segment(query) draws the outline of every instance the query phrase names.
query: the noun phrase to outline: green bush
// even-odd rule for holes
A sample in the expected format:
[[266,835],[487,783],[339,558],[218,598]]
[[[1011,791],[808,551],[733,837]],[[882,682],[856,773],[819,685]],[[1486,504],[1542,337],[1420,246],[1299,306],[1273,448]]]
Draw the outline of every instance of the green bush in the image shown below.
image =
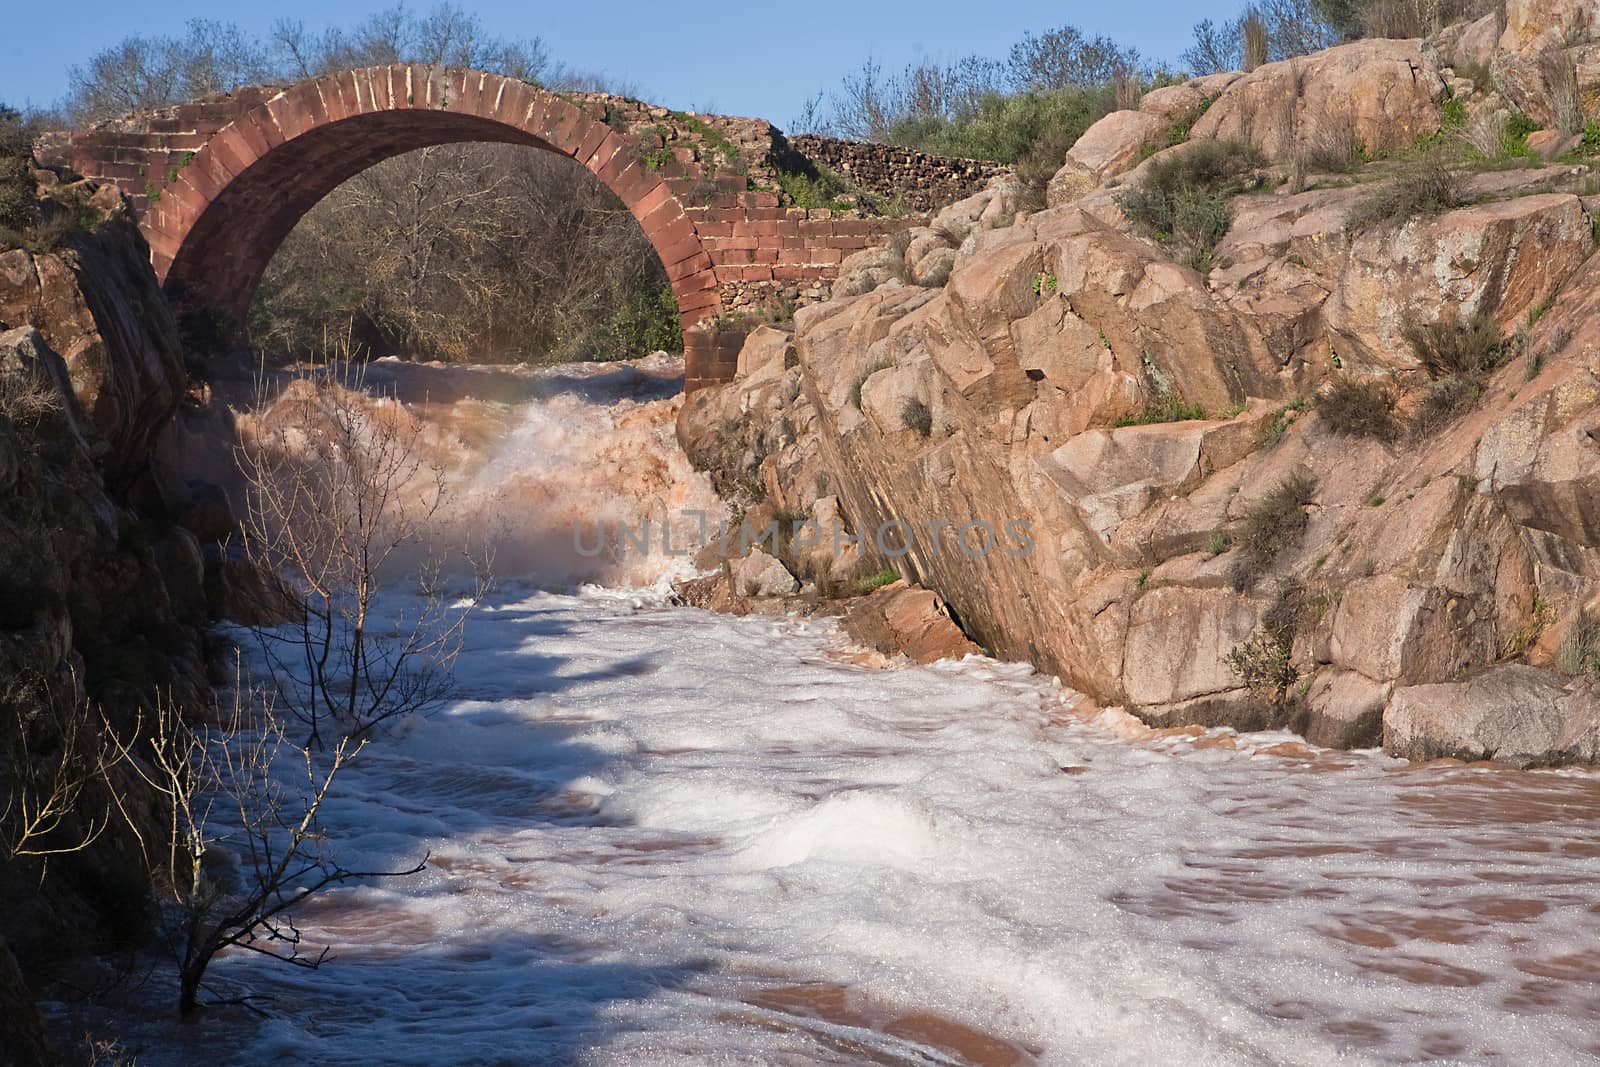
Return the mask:
[[1186,149],[1149,163],[1143,183],[1118,197],[1118,202],[1127,217],[1162,241],[1175,245],[1183,262],[1202,271],[1208,268],[1213,250],[1229,227],[1228,202],[1234,195],[1265,184],[1258,170],[1263,159],[1254,147],[1240,142],[1205,140],[1191,143]]
[[32,160],[32,129],[19,112],[0,104],[0,231],[12,231],[10,238],[0,233],[0,243],[20,243],[20,234],[38,221],[38,210],[35,185],[30,172]]
[[1119,418],[1113,425],[1117,428],[1175,422],[1204,420],[1209,416],[1200,405],[1186,403],[1180,398],[1170,393],[1162,393],[1140,413]]
[[595,351],[588,355],[589,359],[625,359],[656,351],[681,352],[683,348],[682,329],[676,299],[670,287],[663,285],[653,290],[635,289],[629,292],[594,339]]
[[1248,510],[1235,536],[1236,549],[1230,578],[1236,590],[1242,591],[1252,587],[1267,571],[1282,553],[1300,542],[1308,523],[1305,507],[1311,500],[1316,488],[1315,478],[1297,472],[1287,478]]
[[850,201],[842,199],[849,190],[847,183],[840,175],[828,168],[819,166],[811,173],[799,171],[778,171],[777,179],[788,205],[808,210],[828,209],[839,210],[851,208],[855,205]]
[[1378,381],[1359,381],[1340,377],[1317,400],[1317,411],[1324,424],[1334,433],[1345,436],[1371,438],[1390,443],[1399,436],[1399,427],[1394,416],[1395,397],[1392,391]]
[[900,576],[898,572],[892,569],[885,569],[877,573],[862,579],[859,584],[860,593],[866,594],[900,580]]
[[1031,153],[1039,156],[1046,140],[1064,145],[1052,171],[1059,169],[1066,150],[1088,127],[1113,109],[1116,100],[1110,85],[1003,94],[998,92],[983,93],[973,110],[953,116],[930,114],[913,115],[897,119],[888,126],[886,141],[937,154],[1015,164]]

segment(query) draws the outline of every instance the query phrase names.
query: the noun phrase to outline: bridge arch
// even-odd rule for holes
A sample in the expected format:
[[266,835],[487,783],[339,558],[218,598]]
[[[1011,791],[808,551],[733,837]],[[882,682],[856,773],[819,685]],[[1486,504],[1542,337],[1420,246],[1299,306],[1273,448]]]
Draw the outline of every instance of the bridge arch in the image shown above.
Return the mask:
[[159,280],[183,302],[202,302],[241,323],[272,255],[306,211],[347,179],[385,159],[423,147],[467,141],[519,144],[565,154],[583,165],[620,198],[640,224],[666,270],[686,329],[714,315],[720,303],[712,260],[664,171],[650,165],[635,139],[618,132],[567,100],[522,81],[486,72],[408,65],[363,68],[306,80],[275,90],[245,90],[230,99],[235,114],[212,130],[168,135],[162,160],[178,155],[155,180],[146,172],[147,198],[140,220]]

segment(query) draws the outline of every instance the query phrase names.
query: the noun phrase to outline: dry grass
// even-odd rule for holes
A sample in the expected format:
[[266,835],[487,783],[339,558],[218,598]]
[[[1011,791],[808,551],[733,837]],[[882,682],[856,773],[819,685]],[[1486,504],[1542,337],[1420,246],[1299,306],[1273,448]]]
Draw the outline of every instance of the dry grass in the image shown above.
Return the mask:
[[906,397],[902,409],[902,420],[906,427],[915,431],[924,438],[930,436],[932,428],[932,412],[928,405],[916,397]]
[[1242,591],[1254,586],[1283,552],[1299,544],[1308,523],[1305,507],[1310,503],[1316,489],[1315,478],[1296,472],[1287,478],[1249,509],[1235,534],[1236,547],[1230,577],[1235,589]]
[[1399,426],[1394,416],[1395,396],[1389,388],[1377,381],[1359,381],[1348,378],[1339,378],[1317,400],[1317,411],[1324,424],[1334,433],[1345,436],[1367,438],[1390,442],[1399,437]]
[[1539,62],[1539,71],[1554,126],[1564,137],[1583,131],[1584,117],[1575,67],[1572,61],[1564,51],[1553,49],[1544,53]]
[[1363,147],[1357,137],[1354,116],[1348,110],[1320,116],[1303,139],[1296,162],[1309,172],[1345,173],[1354,169],[1363,160]]
[[1503,338],[1494,322],[1487,315],[1477,315],[1468,320],[1446,319],[1430,323],[1409,319],[1402,325],[1403,334],[1414,355],[1433,380],[1413,423],[1412,432],[1419,440],[1431,437],[1474,407],[1486,387],[1489,376],[1525,346],[1522,334],[1510,339]]
[[1375,187],[1357,203],[1347,222],[1347,228],[1355,233],[1392,225],[1401,225],[1411,220],[1436,214],[1464,205],[1466,201],[1464,174],[1440,159],[1430,158],[1409,171]]

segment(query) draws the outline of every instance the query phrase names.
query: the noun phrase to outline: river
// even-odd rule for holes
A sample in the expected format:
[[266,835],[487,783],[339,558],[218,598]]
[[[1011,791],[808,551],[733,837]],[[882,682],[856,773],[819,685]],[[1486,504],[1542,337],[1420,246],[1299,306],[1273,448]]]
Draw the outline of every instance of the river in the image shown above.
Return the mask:
[[[342,863],[374,869],[431,857],[421,875],[332,889],[296,916],[308,943],[333,946],[334,960],[311,972],[239,952],[212,965],[217,986],[264,996],[265,1019],[231,1009],[183,1026],[148,1011],[120,1035],[141,1064],[1312,1064],[1416,1061],[1556,1065],[1600,1058],[1600,776],[1584,771],[1521,773],[1312,749],[1286,734],[1149,730],[1119,711],[1098,709],[1024,666],[976,658],[917,668],[853,649],[830,621],[718,615],[670,604],[655,574],[575,575],[564,557],[559,581],[518,564],[469,624],[451,703],[370,747],[346,773],[325,821]],[[584,493],[635,500],[619,511],[706,505],[708,491],[671,457],[669,400],[569,390],[494,404],[429,401],[455,412],[449,438],[521,441],[470,464],[499,503],[564,477],[527,544],[545,549]],[[487,436],[462,429],[491,407],[501,429]]]

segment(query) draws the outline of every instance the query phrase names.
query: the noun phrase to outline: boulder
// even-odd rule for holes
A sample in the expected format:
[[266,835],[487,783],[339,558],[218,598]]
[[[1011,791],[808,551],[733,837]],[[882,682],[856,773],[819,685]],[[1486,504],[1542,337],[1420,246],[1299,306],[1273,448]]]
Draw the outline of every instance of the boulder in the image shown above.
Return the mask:
[[1382,717],[1392,689],[1391,685],[1374,681],[1355,671],[1331,669],[1319,672],[1307,693],[1302,705],[1295,713],[1290,726],[1310,743],[1340,749],[1364,748],[1378,745],[1382,738]]
[[1577,44],[1591,39],[1600,27],[1600,14],[1591,0],[1506,0],[1504,29],[1499,40],[1499,49],[1509,52],[1520,52],[1546,32],[1552,33],[1569,44]]
[[757,546],[744,557],[732,563],[731,568],[734,591],[738,596],[753,597],[771,597],[791,595],[799,590],[800,584],[781,562]]
[[794,362],[791,334],[785,331],[768,326],[759,326],[746,337],[737,357],[736,377],[745,378],[764,373],[780,373]]
[[1132,705],[1162,706],[1240,689],[1239,680],[1227,663],[1228,652],[1249,639],[1260,621],[1260,605],[1228,588],[1196,589],[1165,587],[1147,590],[1133,602],[1122,665],[1123,689]]
[[1448,87],[1435,66],[1424,57],[1416,40],[1365,39],[1289,60],[1265,64],[1229,84],[1191,130],[1194,137],[1242,140],[1254,144],[1272,159],[1289,159],[1298,148],[1316,145],[1331,134],[1341,137],[1347,132],[1373,155],[1410,146],[1420,135],[1437,129]]
[[903,579],[878,589],[854,602],[842,622],[853,639],[888,655],[905,654],[913,663],[924,664],[943,659],[982,654],[982,650],[965,636],[951,618],[944,604],[935,593],[911,585]]
[[1384,746],[1393,754],[1415,760],[1449,757],[1470,760],[1491,760],[1525,766],[1568,760],[1590,763],[1600,759],[1600,717],[1592,700],[1574,700],[1564,681],[1548,672],[1518,663],[1491,668],[1465,681],[1396,688],[1383,718]]
[[1131,169],[1144,157],[1146,149],[1164,145],[1172,120],[1157,113],[1129,110],[1118,110],[1106,115],[1088,128],[1067,153],[1063,173],[1085,175],[1091,187],[1101,184],[1108,178]]
[[1576,195],[1548,193],[1474,205],[1390,229],[1363,233],[1351,243],[1347,262],[1325,307],[1326,320],[1337,351],[1345,360],[1368,365],[1408,368],[1418,365],[1403,338],[1403,325],[1407,315],[1430,321],[1490,313],[1508,333],[1525,322],[1530,311],[1547,304],[1594,249],[1593,228]]

